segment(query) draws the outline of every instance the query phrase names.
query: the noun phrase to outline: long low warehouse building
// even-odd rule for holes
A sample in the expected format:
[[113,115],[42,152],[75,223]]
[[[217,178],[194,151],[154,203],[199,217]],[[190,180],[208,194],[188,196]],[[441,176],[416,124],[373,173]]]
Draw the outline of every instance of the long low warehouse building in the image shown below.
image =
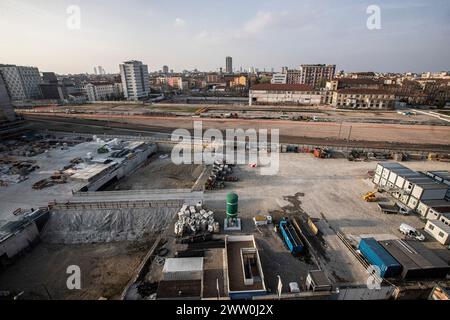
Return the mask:
[[322,103],[325,95],[311,87],[307,85],[299,84],[258,84],[253,86],[252,86],[249,92],[249,105],[258,104],[285,104],[308,105],[318,105]]
[[445,262],[431,250],[426,247],[422,244],[416,241],[398,240],[387,240],[380,242],[381,246],[397,261],[402,265],[401,277],[404,279],[425,279],[430,278],[437,279],[441,278],[444,279],[450,272],[450,266]]

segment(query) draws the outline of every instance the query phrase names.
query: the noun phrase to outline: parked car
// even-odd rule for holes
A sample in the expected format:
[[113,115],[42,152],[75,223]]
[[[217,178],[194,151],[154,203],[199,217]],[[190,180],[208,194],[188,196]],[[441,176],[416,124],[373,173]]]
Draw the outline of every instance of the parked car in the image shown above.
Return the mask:
[[410,237],[419,241],[423,241],[425,240],[425,236],[413,227],[407,224],[403,223],[402,223],[399,228],[400,232],[405,235],[405,236]]

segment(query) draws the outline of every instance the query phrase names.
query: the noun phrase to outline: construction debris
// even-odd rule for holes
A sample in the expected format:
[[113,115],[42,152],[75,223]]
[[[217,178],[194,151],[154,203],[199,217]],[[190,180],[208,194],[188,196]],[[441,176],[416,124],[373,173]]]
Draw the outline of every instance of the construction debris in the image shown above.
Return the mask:
[[215,161],[211,174],[205,184],[205,189],[207,190],[220,189],[225,187],[224,182],[237,182],[239,179],[236,177],[231,175],[233,172],[233,168],[231,165],[227,165],[225,161],[221,161],[217,160],[219,161]]
[[323,148],[315,148],[313,153],[314,155],[314,157],[322,159],[329,158],[331,158],[331,151],[329,149]]
[[178,213],[178,220],[175,224],[175,234],[181,237],[187,235],[195,235],[199,233],[218,233],[220,230],[219,223],[215,221],[213,211],[208,210],[208,211],[204,209],[201,202],[194,206],[189,206],[186,204],[184,204]]
[[40,167],[36,165],[36,161],[28,160],[18,160],[11,158],[0,158],[0,185],[7,186],[7,183],[19,183],[27,179],[27,176],[32,172]]
[[4,142],[0,142],[0,152],[4,153],[10,156],[18,156],[31,157],[42,154],[51,149],[58,148],[66,151],[69,146],[73,146],[88,140],[88,139],[81,137],[70,138],[66,137],[58,137],[51,135],[32,134],[28,134],[15,139],[8,140]]
[[50,187],[56,184],[61,184],[66,183],[70,175],[61,171],[56,171],[52,176],[46,179],[41,180],[33,184],[33,189],[38,190]]

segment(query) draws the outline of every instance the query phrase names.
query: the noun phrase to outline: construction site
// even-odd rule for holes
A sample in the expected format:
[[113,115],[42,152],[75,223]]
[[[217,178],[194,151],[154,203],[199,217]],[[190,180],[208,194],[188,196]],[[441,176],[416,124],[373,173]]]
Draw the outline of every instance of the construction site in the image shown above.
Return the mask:
[[[174,145],[164,132],[148,132],[111,126],[107,133],[87,124],[87,132],[74,122],[64,130],[57,130],[57,120],[51,130],[40,128],[42,121],[31,122],[33,126],[3,139],[0,144],[0,290],[3,297],[34,299],[110,299],[135,300],[196,299],[403,299],[426,298],[438,287],[447,289],[450,257],[448,237],[441,237],[442,232],[448,234],[450,170],[448,145],[436,139],[436,146],[429,150],[404,144],[393,149],[385,148],[357,147],[348,142],[341,145],[281,142],[276,147],[279,153],[279,170],[276,175],[266,176],[261,174],[264,165],[257,163],[237,165],[219,159],[212,164],[174,164],[170,156]],[[80,290],[68,290],[66,268],[75,264],[81,268],[82,285]],[[380,286],[375,290],[367,285],[370,278]],[[204,142],[201,151],[211,146]]]

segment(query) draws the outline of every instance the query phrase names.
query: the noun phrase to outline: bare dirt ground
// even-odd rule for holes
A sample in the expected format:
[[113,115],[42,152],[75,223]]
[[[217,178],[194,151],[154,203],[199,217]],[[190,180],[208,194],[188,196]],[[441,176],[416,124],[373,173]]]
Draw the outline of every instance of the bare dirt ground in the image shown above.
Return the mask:
[[281,114],[286,113],[292,116],[307,116],[311,117],[315,116],[324,121],[334,121],[339,122],[343,121],[354,122],[378,122],[410,124],[440,124],[445,125],[445,122],[428,115],[419,113],[415,115],[407,116],[400,114],[395,111],[385,110],[339,110],[329,105],[313,106],[292,106],[256,105],[252,106],[244,105],[225,105],[203,104],[199,105],[191,104],[164,103],[150,104],[114,104],[103,103],[99,104],[89,104],[69,107],[65,106],[55,107],[37,107],[33,110],[37,112],[65,112],[113,114],[134,115],[170,114],[177,115],[193,115],[198,111],[202,110],[202,116],[211,117],[217,116],[232,112],[238,114],[240,118],[259,118],[264,117],[277,119]]
[[[153,240],[137,243],[131,242],[125,242],[102,244],[72,245],[60,245],[41,243],[30,252],[26,253],[7,269],[0,272],[0,290],[8,290],[16,293],[25,292],[20,298],[31,299],[44,299],[96,300],[102,297],[109,299],[118,299],[123,290],[132,277],[146,253],[152,245]],[[81,290],[68,290],[66,283],[68,276],[67,267],[71,265],[78,265],[81,270]]]
[[162,160],[159,156],[162,154],[157,154],[152,157],[147,165],[139,169],[132,174],[125,177],[116,183],[107,188],[106,191],[121,190],[138,190],[161,189],[187,189],[191,188],[204,169],[203,165],[176,165],[171,161],[170,156]]
[[[198,119],[190,117],[156,117],[140,115],[115,115],[93,114],[80,114],[74,115],[57,114],[58,117],[65,118],[74,118],[78,120],[84,119],[87,120],[91,119],[100,120],[111,122],[118,122],[155,127],[167,130],[175,129],[179,128],[192,129],[194,121],[202,121],[203,129],[207,129],[212,128],[221,130],[241,128],[246,129],[250,128],[255,129],[279,129],[280,136],[317,138],[340,139],[358,141],[394,142],[398,143],[435,144],[448,145],[450,140],[450,126],[424,125],[413,125],[374,123],[330,122],[307,122],[280,120],[263,120],[259,119],[255,120],[243,119],[212,119],[206,118]],[[50,117],[50,114],[33,114],[31,118],[38,116]]]

